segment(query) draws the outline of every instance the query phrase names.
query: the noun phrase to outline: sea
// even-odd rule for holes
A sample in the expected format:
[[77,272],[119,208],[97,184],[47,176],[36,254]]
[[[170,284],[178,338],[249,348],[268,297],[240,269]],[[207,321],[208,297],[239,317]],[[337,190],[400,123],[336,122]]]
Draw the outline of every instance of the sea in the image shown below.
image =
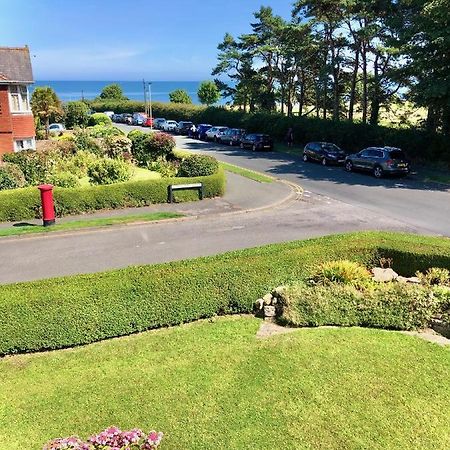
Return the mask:
[[[119,84],[122,88],[125,96],[132,100],[144,101],[144,90],[143,81],[70,81],[38,80],[29,91],[31,91],[38,86],[49,86],[54,89],[60,100],[63,102],[73,101],[83,99],[93,99],[99,95],[104,87],[110,84],[115,83]],[[169,93],[176,89],[183,89],[187,91],[191,97],[194,104],[200,104],[197,93],[201,81],[155,81],[151,83],[151,95],[152,101],[159,102],[170,102]]]

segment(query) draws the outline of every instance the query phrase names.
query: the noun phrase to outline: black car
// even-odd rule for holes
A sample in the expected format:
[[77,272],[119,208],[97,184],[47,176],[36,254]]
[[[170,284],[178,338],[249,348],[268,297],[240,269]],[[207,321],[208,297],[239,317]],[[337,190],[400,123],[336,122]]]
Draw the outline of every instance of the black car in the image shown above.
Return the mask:
[[229,129],[228,129],[222,134],[218,136],[218,142],[232,146],[235,145],[240,145],[242,137],[246,134],[244,129],[232,128]]
[[193,126],[193,123],[190,121],[180,121],[179,123],[178,121],[178,126],[175,131],[176,131],[176,134],[183,135],[190,135],[190,132]]
[[264,150],[273,151],[273,140],[269,135],[265,134],[246,134],[241,138],[240,147],[241,149],[249,148],[255,151],[260,150]]
[[335,164],[343,164],[345,161],[346,153],[334,144],[325,142],[312,142],[307,144],[304,148],[303,153],[303,162],[312,161],[319,161],[322,165]]
[[351,171],[357,169],[371,172],[376,178],[380,178],[387,174],[400,175],[407,175],[410,171],[410,166],[405,154],[401,149],[390,147],[369,147],[355,154],[347,156],[345,163],[345,169],[350,172]]
[[199,124],[196,131],[196,137],[200,140],[206,140],[206,131],[208,131],[211,127],[212,129],[212,125],[208,124]]

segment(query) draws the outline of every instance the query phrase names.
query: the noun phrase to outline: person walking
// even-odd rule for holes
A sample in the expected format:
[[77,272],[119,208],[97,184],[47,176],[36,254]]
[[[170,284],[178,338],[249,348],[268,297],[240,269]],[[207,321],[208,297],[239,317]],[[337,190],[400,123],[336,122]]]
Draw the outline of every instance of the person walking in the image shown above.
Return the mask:
[[294,138],[293,134],[293,130],[292,127],[290,127],[287,132],[286,137],[286,141],[289,148],[291,148],[293,145]]

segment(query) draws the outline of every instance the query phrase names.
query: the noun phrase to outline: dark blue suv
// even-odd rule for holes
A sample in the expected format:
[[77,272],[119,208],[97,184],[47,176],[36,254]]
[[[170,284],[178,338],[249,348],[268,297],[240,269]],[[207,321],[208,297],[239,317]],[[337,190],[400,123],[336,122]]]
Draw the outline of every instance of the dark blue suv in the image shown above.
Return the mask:
[[197,138],[201,140],[206,140],[206,131],[208,131],[211,127],[212,129],[212,125],[208,124],[199,124],[197,128],[196,135]]

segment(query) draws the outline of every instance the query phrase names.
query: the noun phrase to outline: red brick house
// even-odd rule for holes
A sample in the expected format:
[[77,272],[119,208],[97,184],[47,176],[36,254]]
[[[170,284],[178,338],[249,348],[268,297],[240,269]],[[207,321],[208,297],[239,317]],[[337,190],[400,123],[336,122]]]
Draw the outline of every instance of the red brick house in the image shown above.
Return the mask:
[[0,47],[0,154],[23,150],[24,149],[35,148],[35,134],[34,119],[31,111],[29,90],[28,88],[33,82],[33,76],[29,50],[27,46],[22,48]]

